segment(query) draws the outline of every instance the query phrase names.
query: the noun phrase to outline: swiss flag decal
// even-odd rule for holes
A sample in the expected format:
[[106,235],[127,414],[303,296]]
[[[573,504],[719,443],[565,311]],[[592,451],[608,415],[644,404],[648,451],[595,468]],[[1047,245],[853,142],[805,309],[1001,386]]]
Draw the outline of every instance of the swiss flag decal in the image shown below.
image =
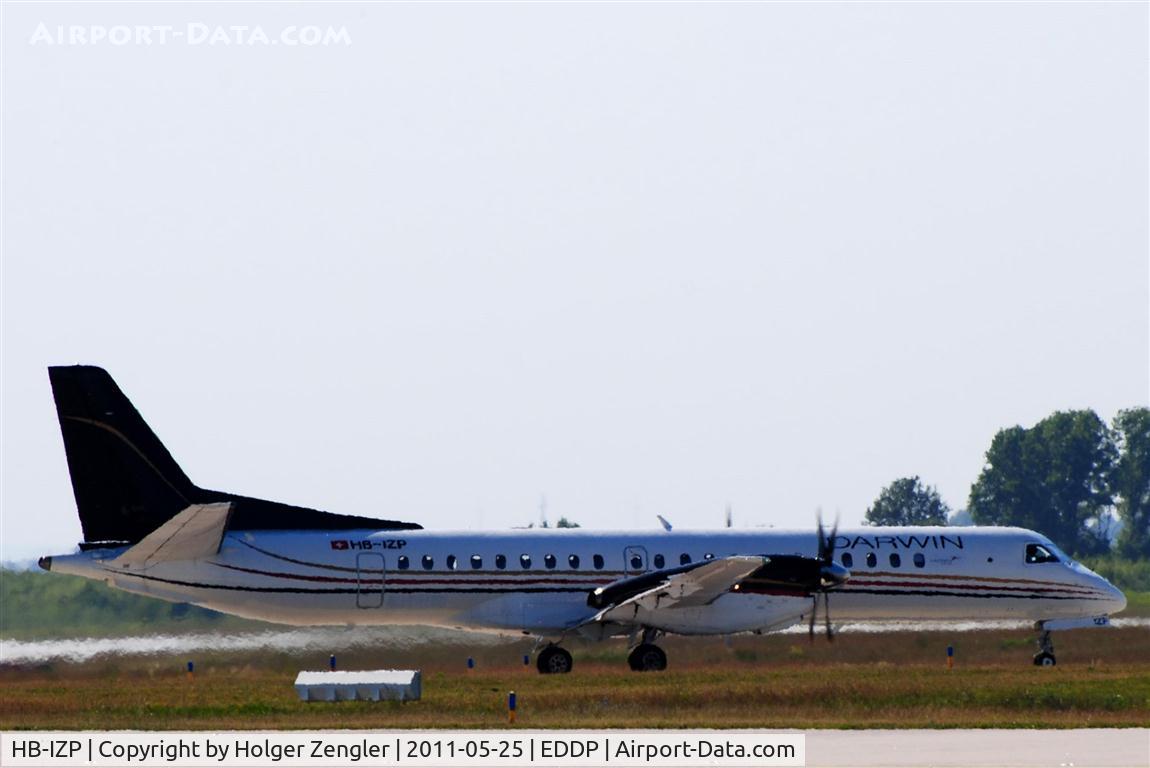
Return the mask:
[[349,547],[348,541],[344,540],[334,540],[330,541],[332,550],[347,550]]

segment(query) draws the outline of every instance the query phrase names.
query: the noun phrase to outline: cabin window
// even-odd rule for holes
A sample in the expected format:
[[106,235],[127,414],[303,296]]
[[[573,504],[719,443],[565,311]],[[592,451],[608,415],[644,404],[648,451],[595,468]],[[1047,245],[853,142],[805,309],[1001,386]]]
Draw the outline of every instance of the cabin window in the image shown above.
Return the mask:
[[603,556],[599,554],[595,554],[593,557],[593,565],[596,570],[602,570],[604,567],[604,560]]
[[850,553],[843,553],[841,556],[841,561],[842,565],[848,568],[853,567],[853,555]]
[[446,565],[449,570],[456,570],[457,562],[457,558],[453,555],[449,555],[446,560]]
[[1059,562],[1058,557],[1046,547],[1040,544],[1032,544],[1026,545],[1025,556],[1025,561],[1027,564],[1050,563],[1055,563]]
[[656,554],[653,559],[653,561],[655,568],[662,569],[665,565],[665,560],[663,554]]
[[400,555],[397,560],[397,566],[399,570],[407,570],[410,565],[409,558],[405,555]]
[[634,570],[641,570],[643,567],[643,560],[641,556],[637,554],[632,554],[629,561],[631,569]]
[[868,552],[865,559],[866,561],[866,566],[874,568],[877,564],[877,555],[873,552]]
[[532,564],[532,558],[527,554],[522,554],[520,557],[521,567],[524,569],[529,569]]
[[923,553],[919,552],[914,554],[913,559],[914,566],[922,569],[925,565],[925,557]]
[[682,553],[679,558],[680,565],[688,565],[691,561],[691,556],[687,553]]
[[483,560],[481,555],[473,554],[470,559],[472,569],[477,570],[482,569],[483,565]]
[[495,564],[496,568],[501,570],[506,568],[507,560],[505,555],[501,554],[497,554],[495,557]]
[[901,556],[897,553],[891,553],[889,556],[889,562],[891,566],[896,568],[901,566]]
[[572,554],[568,558],[569,567],[572,569],[578,569],[580,564],[580,559],[578,555]]
[[556,557],[552,554],[546,554],[544,558],[544,562],[545,566],[549,569],[555,569],[557,562]]
[[434,566],[434,560],[432,556],[428,555],[424,555],[422,558],[422,567],[426,570],[431,570]]

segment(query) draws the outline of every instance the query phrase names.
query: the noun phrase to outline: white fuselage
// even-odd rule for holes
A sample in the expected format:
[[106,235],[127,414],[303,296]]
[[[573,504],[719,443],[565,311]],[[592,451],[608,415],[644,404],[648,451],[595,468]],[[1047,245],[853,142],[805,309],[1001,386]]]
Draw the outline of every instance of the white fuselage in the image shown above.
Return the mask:
[[[52,570],[103,580],[120,589],[260,620],[297,625],[349,625],[417,624],[553,635],[580,625],[597,612],[586,601],[591,590],[629,576],[725,555],[816,555],[816,536],[810,532],[764,530],[595,532],[580,529],[515,531],[498,533],[412,531],[228,532],[217,555],[199,560],[158,563],[142,570],[117,571],[110,562],[124,550],[98,550],[52,558]],[[900,619],[1073,619],[1110,615],[1126,606],[1123,594],[1099,575],[1059,554],[1059,562],[1027,563],[1026,545],[1036,543],[1057,551],[1043,535],[1017,528],[860,528],[837,533],[835,559],[850,569],[851,579],[829,594],[836,621]],[[668,632],[702,634],[776,630],[800,621],[813,605],[810,595],[734,588],[707,606],[654,612],[642,623]]]

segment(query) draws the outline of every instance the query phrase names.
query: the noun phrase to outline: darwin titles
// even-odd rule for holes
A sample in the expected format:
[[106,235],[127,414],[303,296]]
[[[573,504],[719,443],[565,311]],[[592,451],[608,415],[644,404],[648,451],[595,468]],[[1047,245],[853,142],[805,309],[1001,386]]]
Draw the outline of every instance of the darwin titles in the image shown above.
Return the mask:
[[962,536],[954,535],[907,535],[853,536],[837,535],[832,542],[836,549],[854,549],[858,548],[881,549],[964,549]]

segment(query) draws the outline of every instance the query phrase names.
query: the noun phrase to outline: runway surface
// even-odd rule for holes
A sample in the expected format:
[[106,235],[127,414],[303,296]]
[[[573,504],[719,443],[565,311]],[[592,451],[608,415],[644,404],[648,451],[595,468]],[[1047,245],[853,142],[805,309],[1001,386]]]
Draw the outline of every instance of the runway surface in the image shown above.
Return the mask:
[[976,767],[1028,768],[1035,765],[1050,768],[1145,768],[1150,765],[1150,729],[1025,730],[925,730],[807,731],[806,748],[807,766],[823,768],[866,768],[877,767],[904,768],[965,766]]
[[[204,651],[241,651],[261,649],[299,652],[309,649],[325,651],[383,647],[404,649],[429,644],[492,646],[508,642],[522,642],[522,636],[490,634],[429,627],[379,627],[331,628],[315,627],[228,633],[203,632],[176,635],[162,634],[131,637],[75,638],[48,640],[4,640],[0,647],[0,663],[15,664],[38,663],[57,660],[80,663],[96,658],[123,655],[150,655]],[[840,635],[940,631],[955,633],[998,630],[1031,632],[1032,621],[1004,621],[961,622],[959,621],[856,623],[843,625],[838,631]],[[1150,617],[1114,618],[1111,623],[1115,628],[1134,627],[1150,628]],[[803,623],[778,633],[806,636],[807,627]]]

